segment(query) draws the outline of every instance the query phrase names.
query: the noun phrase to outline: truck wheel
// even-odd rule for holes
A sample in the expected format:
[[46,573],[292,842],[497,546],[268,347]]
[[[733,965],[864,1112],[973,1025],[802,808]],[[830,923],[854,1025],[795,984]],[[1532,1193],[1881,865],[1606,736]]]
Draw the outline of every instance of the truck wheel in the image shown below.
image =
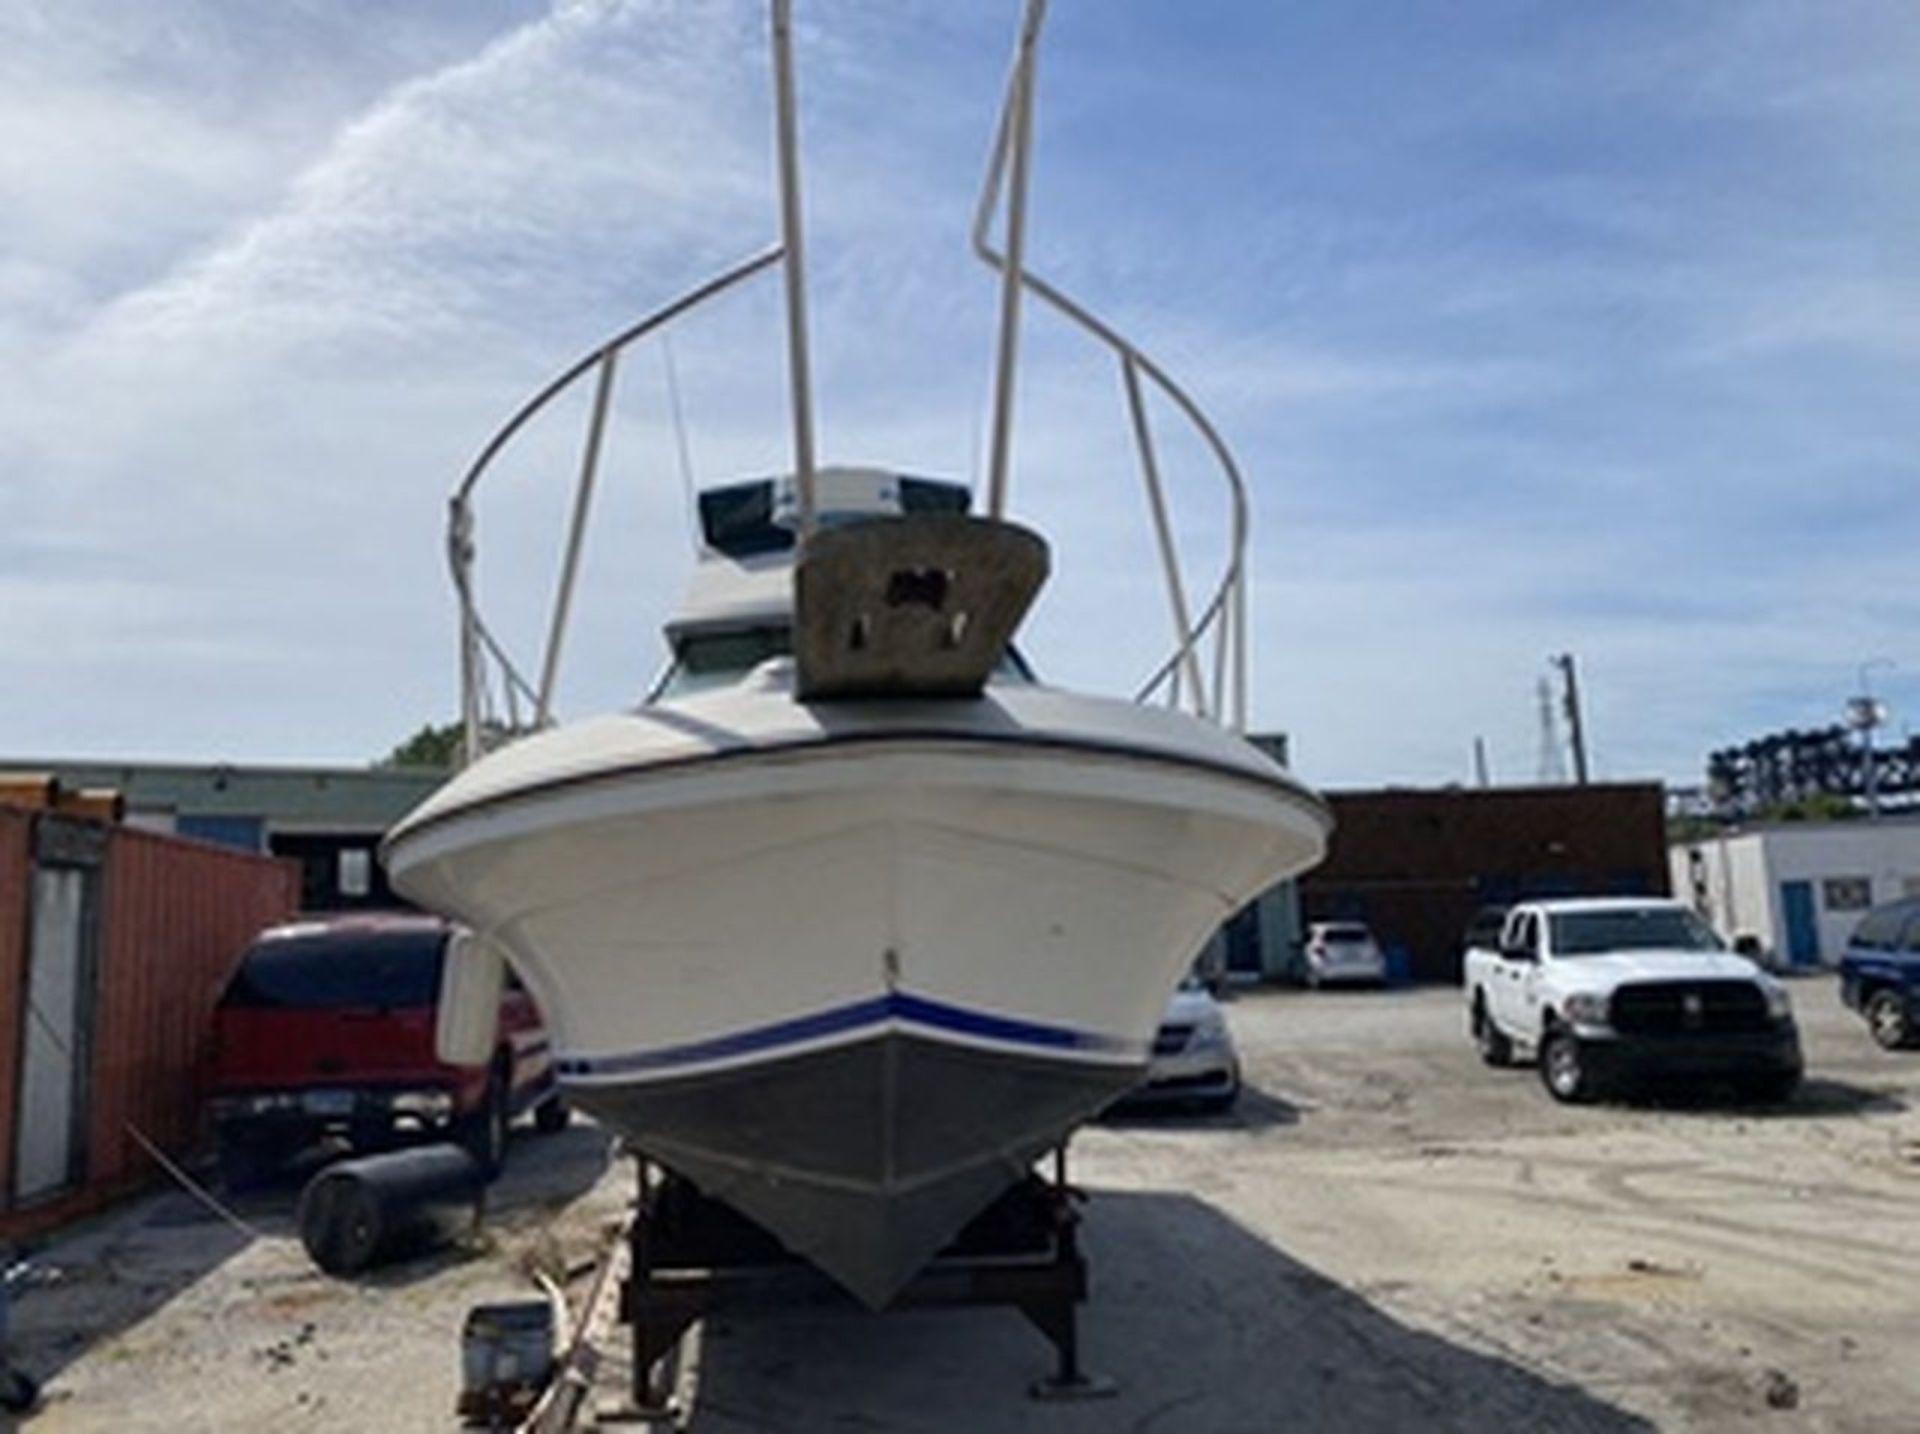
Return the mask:
[[570,1121],[570,1110],[561,1096],[554,1093],[535,1108],[534,1121],[536,1130],[543,1135],[555,1134],[565,1129]]
[[0,1409],[10,1413],[25,1413],[34,1409],[39,1402],[40,1390],[36,1381],[18,1369],[5,1368],[0,1370]]
[[1594,1098],[1593,1082],[1587,1068],[1583,1046],[1573,1032],[1563,1027],[1553,1027],[1542,1039],[1539,1054],[1539,1067],[1542,1080],[1548,1091],[1555,1099],[1564,1103],[1586,1103]]
[[1476,995],[1471,1021],[1472,1034],[1483,1063],[1493,1067],[1505,1067],[1512,1064],[1513,1056],[1512,1042],[1491,1019],[1482,996]]
[[1864,1011],[1870,1033],[1877,1044],[1888,1050],[1900,1049],[1913,1044],[1914,1033],[1903,993],[1889,989],[1882,989],[1871,996],[1865,1004]]

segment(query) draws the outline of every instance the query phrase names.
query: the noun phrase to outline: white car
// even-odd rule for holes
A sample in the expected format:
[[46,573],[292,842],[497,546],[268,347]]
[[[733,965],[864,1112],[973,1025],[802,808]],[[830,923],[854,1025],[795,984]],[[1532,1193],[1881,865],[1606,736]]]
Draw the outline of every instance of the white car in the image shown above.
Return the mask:
[[1234,1105],[1241,1088],[1240,1065],[1221,1006],[1197,977],[1190,976],[1175,989],[1155,1036],[1147,1080],[1118,1103],[1125,1108],[1183,1104],[1221,1112]]
[[1557,1101],[1584,1101],[1622,1084],[1687,1088],[1724,1079],[1765,1100],[1785,1100],[1802,1078],[1802,1054],[1788,994],[1782,984],[1743,957],[1727,952],[1711,928],[1679,901],[1637,898],[1552,899],[1521,904],[1509,911],[1495,947],[1474,946],[1465,957],[1464,981],[1470,1033],[1488,1065],[1508,1065],[1525,1054],[1536,1055],[1543,1083]]
[[1358,922],[1316,922],[1309,925],[1304,944],[1305,976],[1308,985],[1317,988],[1334,984],[1384,985],[1388,968],[1383,952],[1368,927]]

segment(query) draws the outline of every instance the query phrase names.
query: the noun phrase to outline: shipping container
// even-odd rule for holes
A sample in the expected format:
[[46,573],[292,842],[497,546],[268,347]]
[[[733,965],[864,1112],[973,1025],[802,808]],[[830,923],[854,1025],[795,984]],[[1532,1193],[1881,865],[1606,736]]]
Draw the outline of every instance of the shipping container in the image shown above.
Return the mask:
[[190,1157],[198,1142],[215,1001],[238,955],[255,932],[292,914],[298,898],[298,871],[283,861],[56,813],[0,810],[0,1238],[47,1227],[148,1182],[159,1172],[147,1144],[180,1159]]

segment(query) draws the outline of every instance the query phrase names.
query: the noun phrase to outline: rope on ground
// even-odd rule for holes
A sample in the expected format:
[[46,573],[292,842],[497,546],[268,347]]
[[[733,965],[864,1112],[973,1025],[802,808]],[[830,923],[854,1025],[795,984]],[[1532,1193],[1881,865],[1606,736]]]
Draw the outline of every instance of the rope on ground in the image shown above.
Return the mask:
[[127,1133],[160,1165],[163,1170],[193,1197],[230,1225],[251,1239],[262,1239],[262,1232],[236,1213],[184,1170],[130,1121],[123,1125]]

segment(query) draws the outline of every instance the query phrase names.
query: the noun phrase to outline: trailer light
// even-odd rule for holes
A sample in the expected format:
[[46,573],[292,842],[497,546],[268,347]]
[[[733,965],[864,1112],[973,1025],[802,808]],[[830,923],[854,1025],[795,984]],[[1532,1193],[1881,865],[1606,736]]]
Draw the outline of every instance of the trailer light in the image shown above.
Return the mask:
[[293,1109],[298,1101],[294,1095],[282,1092],[270,1092],[242,1095],[220,1096],[210,1100],[210,1109],[216,1119],[238,1116],[257,1116],[278,1113]]
[[391,1098],[390,1107],[394,1114],[412,1115],[429,1120],[442,1120],[451,1115],[453,1107],[452,1095],[444,1091],[411,1091],[397,1094]]

